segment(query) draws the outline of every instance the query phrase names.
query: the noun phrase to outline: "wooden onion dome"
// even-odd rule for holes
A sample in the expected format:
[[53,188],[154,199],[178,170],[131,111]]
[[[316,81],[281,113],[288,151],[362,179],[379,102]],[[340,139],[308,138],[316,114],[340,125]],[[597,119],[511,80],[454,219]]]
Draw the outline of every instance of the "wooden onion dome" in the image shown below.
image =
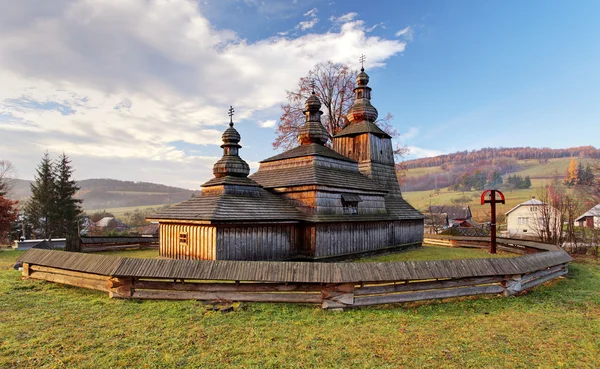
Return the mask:
[[299,133],[298,139],[302,145],[306,145],[314,143],[322,145],[325,145],[329,139],[329,135],[321,122],[321,116],[324,112],[320,111],[321,103],[314,90],[311,95],[306,101],[304,113],[306,117],[306,121]]
[[247,177],[250,172],[249,166],[244,160],[239,157],[239,149],[242,147],[239,144],[241,137],[238,131],[233,126],[232,117],[228,127],[222,135],[223,144],[221,146],[223,149],[223,156],[213,166],[213,175],[218,178],[227,176],[242,177]]
[[371,105],[370,98],[371,100],[371,88],[367,86],[370,77],[365,73],[364,68],[361,68],[361,72],[357,75],[356,82],[357,86],[354,90],[355,96],[355,100],[347,115],[347,118],[350,123],[357,123],[365,121],[374,123],[377,119],[378,115],[377,109]]

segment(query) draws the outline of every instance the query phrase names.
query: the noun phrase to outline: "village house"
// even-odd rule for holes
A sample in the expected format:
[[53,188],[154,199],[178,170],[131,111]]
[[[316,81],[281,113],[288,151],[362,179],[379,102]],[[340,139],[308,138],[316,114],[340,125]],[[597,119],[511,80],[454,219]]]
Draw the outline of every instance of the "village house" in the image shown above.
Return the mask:
[[321,103],[314,92],[307,100],[305,106],[305,123],[298,136],[299,146],[262,161],[257,172],[249,177],[250,167],[239,155],[241,137],[235,128],[232,119],[222,138],[223,157],[213,166],[214,178],[202,185],[202,194],[154,215],[151,220],[159,222],[160,252],[161,257],[186,259],[239,260],[280,260],[301,258],[320,259],[396,248],[421,246],[423,236],[423,216],[403,199],[396,175],[391,137],[376,125],[377,111],[370,103],[371,93],[368,75],[361,69],[354,92],[355,101],[347,116],[349,124],[332,139],[332,148],[326,146],[331,138],[321,123]]
[[574,220],[578,223],[580,227],[590,228],[594,229],[600,228],[600,203],[590,209],[582,215]]
[[533,198],[517,205],[506,213],[507,231],[507,237],[528,238],[537,238],[549,229],[551,233],[560,231],[562,224],[560,221],[560,216],[555,209],[551,207],[547,204],[533,197]]
[[449,205],[438,205],[434,206],[430,206],[427,210],[426,215],[425,226],[427,233],[437,233],[442,230],[454,227],[467,228],[471,228],[475,226],[472,220],[472,213],[469,206]]

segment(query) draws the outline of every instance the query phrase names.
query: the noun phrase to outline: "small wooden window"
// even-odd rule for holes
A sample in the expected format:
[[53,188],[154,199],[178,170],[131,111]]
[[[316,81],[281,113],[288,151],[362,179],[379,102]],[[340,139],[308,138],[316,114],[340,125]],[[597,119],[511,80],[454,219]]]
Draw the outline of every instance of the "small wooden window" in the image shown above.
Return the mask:
[[362,201],[361,197],[359,195],[349,194],[342,194],[341,196],[343,211],[344,214],[350,214],[348,215],[358,214],[358,203]]
[[188,242],[188,234],[186,233],[180,233],[179,236],[179,242],[182,244],[187,244]]
[[359,213],[358,212],[358,202],[355,202],[349,201],[350,202],[342,201],[343,209],[344,214],[350,214],[350,215]]

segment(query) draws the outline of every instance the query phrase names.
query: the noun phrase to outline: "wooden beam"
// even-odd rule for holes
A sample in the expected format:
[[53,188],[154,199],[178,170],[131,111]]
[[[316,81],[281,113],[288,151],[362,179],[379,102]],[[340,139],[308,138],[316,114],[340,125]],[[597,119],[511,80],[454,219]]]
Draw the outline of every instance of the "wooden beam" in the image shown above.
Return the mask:
[[353,306],[365,306],[381,304],[395,303],[447,298],[485,294],[498,294],[503,292],[504,290],[503,286],[491,285],[489,286],[466,287],[444,290],[434,290],[423,292],[393,294],[355,298]]
[[102,280],[106,281],[111,277],[95,274],[68,270],[64,269],[43,266],[35,265],[31,265],[30,270],[33,272],[44,272],[63,275],[79,277],[90,279]]
[[23,268],[22,272],[22,276],[25,278],[29,278],[30,277],[31,267],[29,263],[23,263],[22,268]]
[[83,277],[70,276],[66,275],[43,272],[38,271],[31,274],[30,278],[71,285],[79,287],[88,288],[102,291],[109,292],[109,289],[106,281],[99,280],[95,279],[91,279]]
[[522,276],[521,283],[524,284],[536,279],[553,273],[560,270],[564,270],[565,264],[561,264],[549,268],[547,269],[538,271],[531,273],[526,274]]
[[148,290],[135,290],[130,298],[145,299],[170,300],[221,300],[236,301],[259,302],[277,302],[300,303],[321,303],[322,301],[320,294],[308,293],[241,293],[225,292],[221,293],[209,292],[185,291],[170,291]]
[[193,282],[177,283],[171,282],[135,280],[132,286],[137,290],[147,289],[158,290],[188,291],[209,292],[289,292],[293,291],[312,292],[317,292],[322,290],[320,284],[272,283],[242,283],[238,284],[230,283],[213,283]]
[[469,278],[438,281],[419,282],[415,282],[400,284],[381,285],[360,287],[354,292],[355,296],[360,296],[378,294],[413,291],[448,288],[496,283],[500,282],[504,280],[504,276],[493,276],[489,277]]
[[568,272],[564,270],[559,270],[557,271],[540,278],[531,281],[526,283],[522,283],[521,287],[522,291],[536,286],[551,280],[559,277],[566,274]]

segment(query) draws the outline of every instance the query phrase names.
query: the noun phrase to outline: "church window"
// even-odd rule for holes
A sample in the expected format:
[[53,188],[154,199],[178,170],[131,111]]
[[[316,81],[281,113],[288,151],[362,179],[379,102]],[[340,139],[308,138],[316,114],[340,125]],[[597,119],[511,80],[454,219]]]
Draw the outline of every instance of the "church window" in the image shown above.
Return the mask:
[[188,242],[188,234],[186,233],[180,233],[179,236],[179,240],[180,244],[187,244]]
[[362,91],[358,91],[357,93],[357,97],[358,99],[362,99],[363,97],[363,93]]
[[347,194],[342,194],[342,201],[343,213],[349,215],[358,214],[358,203],[362,201],[361,197],[359,195]]

